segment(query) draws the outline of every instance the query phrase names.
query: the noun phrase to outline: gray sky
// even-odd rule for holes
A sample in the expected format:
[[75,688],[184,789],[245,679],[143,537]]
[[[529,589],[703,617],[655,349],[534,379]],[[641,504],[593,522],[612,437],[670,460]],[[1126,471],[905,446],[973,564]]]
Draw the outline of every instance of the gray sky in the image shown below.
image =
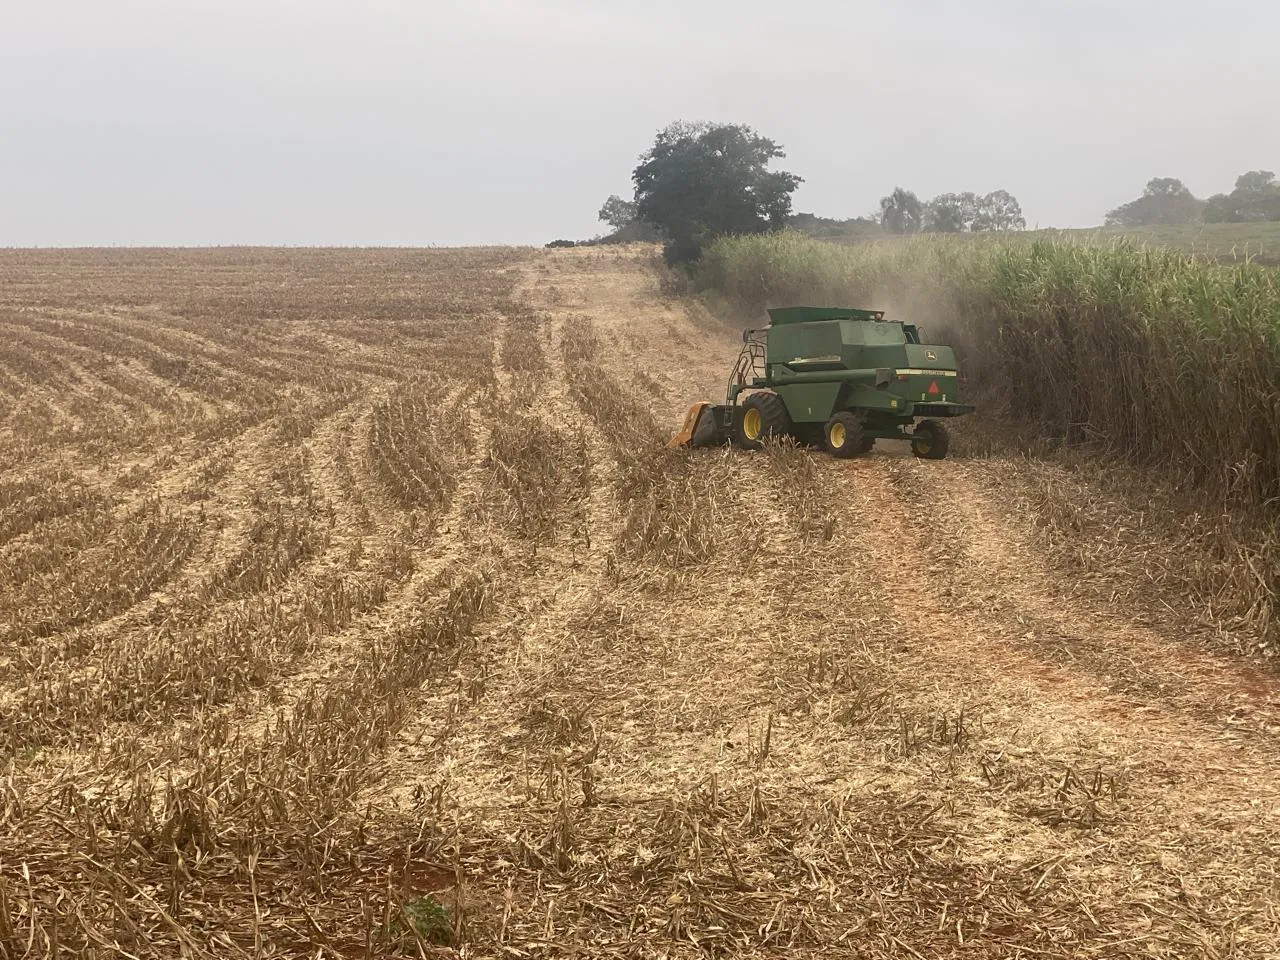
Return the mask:
[[597,234],[596,210],[609,193],[630,193],[629,172],[658,129],[675,119],[746,122],[785,146],[787,167],[805,178],[795,209],[842,217],[866,213],[897,183],[927,198],[939,192],[1007,188],[1020,199],[1030,226],[1084,226],[1099,223],[1105,210],[1137,195],[1150,176],[1177,176],[1200,196],[1229,189],[1238,172],[1261,167],[1280,171],[1280,5],[1266,0],[1083,0],[1056,2],[1029,0],[627,0],[366,0],[0,0],[0,244],[381,244],[535,243]]

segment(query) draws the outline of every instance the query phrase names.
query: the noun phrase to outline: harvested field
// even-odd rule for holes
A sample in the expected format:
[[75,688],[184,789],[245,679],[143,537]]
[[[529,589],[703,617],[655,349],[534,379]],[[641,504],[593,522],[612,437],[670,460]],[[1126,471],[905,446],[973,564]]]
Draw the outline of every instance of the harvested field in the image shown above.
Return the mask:
[[[1161,536],[1084,476],[1049,462],[988,456],[919,463],[891,443],[852,463],[782,444],[759,453],[671,452],[663,444],[689,400],[721,395],[739,332],[666,289],[650,250],[0,251],[0,907],[0,957],[737,957],[1280,957],[1280,682],[1248,632],[1256,622],[1222,597],[1180,598],[1163,566],[1138,570]],[[1180,540],[1184,563],[1209,562]]]

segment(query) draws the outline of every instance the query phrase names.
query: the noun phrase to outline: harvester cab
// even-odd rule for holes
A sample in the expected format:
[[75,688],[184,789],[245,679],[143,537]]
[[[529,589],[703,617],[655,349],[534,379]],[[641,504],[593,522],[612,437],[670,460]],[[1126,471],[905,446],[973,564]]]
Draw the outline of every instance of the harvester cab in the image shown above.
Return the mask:
[[923,344],[917,326],[885,319],[883,311],[848,308],[792,307],[769,310],[769,326],[743,331],[743,347],[730,375],[724,404],[694,403],[670,445],[700,447],[730,444],[757,450],[768,437],[792,436],[802,442],[823,446],[836,457],[852,457],[869,452],[877,439],[909,440],[916,457],[941,460],[947,453],[950,438],[942,420],[974,412],[974,407],[960,401],[960,379],[953,350],[945,345]]

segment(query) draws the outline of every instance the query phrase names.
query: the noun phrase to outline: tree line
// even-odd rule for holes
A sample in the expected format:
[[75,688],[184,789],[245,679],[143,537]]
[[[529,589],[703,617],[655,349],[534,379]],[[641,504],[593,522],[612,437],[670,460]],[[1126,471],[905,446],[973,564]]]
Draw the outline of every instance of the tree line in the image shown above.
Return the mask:
[[[838,236],[870,230],[902,235],[921,233],[973,233],[1023,230],[1027,226],[1018,200],[1008,191],[945,193],[923,202],[913,191],[898,187],[881,199],[878,211],[865,217],[837,220],[792,212],[792,195],[804,179],[792,172],[770,169],[773,161],[786,157],[780,145],[743,124],[676,122],[661,130],[632,172],[632,199],[611,195],[600,208],[599,219],[610,226],[613,233],[586,243],[662,241],[668,263],[694,263],[708,243],[720,236],[764,233],[790,226],[818,236]],[[1105,223],[1117,226],[1280,220],[1280,184],[1271,170],[1253,170],[1238,176],[1233,191],[1199,199],[1177,178],[1153,178],[1141,196],[1108,212]],[[557,240],[548,246],[574,246],[573,241]]]
[[880,200],[880,223],[889,232],[899,234],[926,232],[948,233],[1023,230],[1026,225],[1019,202],[1007,191],[999,190],[980,196],[972,192],[942,194],[924,203],[912,192],[897,186],[893,192]]
[[1239,175],[1231,192],[1215,194],[1207,199],[1198,198],[1177,178],[1152,178],[1141,196],[1108,212],[1105,223],[1114,226],[1140,226],[1197,223],[1227,223],[1280,221],[1280,184],[1271,170],[1255,170]]
[[[792,172],[769,169],[772,161],[786,157],[780,145],[745,125],[677,122],[662,130],[632,172],[633,198],[611,195],[599,210],[599,219],[613,229],[610,241],[662,239],[667,263],[689,263],[698,260],[704,247],[719,236],[763,233],[798,224],[806,217],[813,221],[836,222],[792,213],[792,195],[804,179]],[[924,204],[913,192],[897,188],[882,200],[875,220],[886,231],[899,234],[926,232],[973,232],[1022,229],[1026,226],[1017,199],[1003,189],[980,196],[971,192],[940,195]],[[554,245],[568,245],[568,241],[556,241]]]

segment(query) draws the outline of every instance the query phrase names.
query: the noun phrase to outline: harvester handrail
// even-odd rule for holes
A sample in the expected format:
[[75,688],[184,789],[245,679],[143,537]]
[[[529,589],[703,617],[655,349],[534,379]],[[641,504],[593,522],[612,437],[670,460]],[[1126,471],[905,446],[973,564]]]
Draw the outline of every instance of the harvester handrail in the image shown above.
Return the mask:
[[764,376],[766,372],[765,363],[766,355],[765,330],[744,330],[744,343],[729,379],[727,391],[727,405],[733,405],[738,394],[749,385],[749,380],[757,376]]

